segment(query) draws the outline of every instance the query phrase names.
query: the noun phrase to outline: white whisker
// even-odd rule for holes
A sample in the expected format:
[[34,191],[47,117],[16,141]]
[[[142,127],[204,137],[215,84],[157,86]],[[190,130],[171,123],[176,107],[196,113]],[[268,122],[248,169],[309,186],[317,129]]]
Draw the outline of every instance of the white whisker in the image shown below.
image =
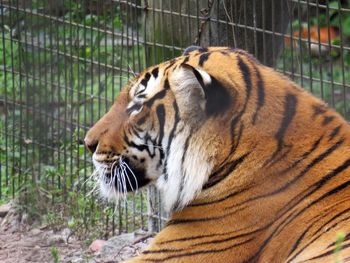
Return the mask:
[[125,173],[124,169],[120,166],[120,163],[119,166],[121,173],[120,172],[122,185],[123,186],[122,190],[124,199],[126,198],[127,190],[126,182],[125,177]]
[[133,177],[135,182],[136,186],[135,192],[137,192],[138,188],[138,182],[136,177],[134,173],[126,162],[123,162],[123,166],[124,164],[128,170],[129,170]]
[[120,165],[122,168],[124,172],[126,178],[130,186],[132,191],[134,191],[134,190],[129,177],[126,169],[125,164],[123,161]]

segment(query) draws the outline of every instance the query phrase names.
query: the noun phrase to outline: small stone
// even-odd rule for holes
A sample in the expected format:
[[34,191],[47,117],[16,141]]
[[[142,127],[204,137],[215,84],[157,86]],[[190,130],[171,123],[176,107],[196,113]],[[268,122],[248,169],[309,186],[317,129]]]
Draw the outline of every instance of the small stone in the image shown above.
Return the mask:
[[1,205],[0,208],[0,217],[5,217],[7,215],[11,208],[11,206],[8,202],[8,204]]
[[31,230],[30,231],[29,233],[34,236],[39,234],[43,231],[39,230],[41,229],[35,228]]
[[40,250],[42,248],[40,246],[36,245],[33,247],[33,250]]
[[64,228],[61,232],[60,234],[65,241],[65,243],[68,242],[68,238],[69,238],[71,234],[71,230],[68,228]]
[[94,240],[89,247],[90,251],[94,252],[95,253],[100,252],[102,248],[106,243],[106,241],[104,240]]

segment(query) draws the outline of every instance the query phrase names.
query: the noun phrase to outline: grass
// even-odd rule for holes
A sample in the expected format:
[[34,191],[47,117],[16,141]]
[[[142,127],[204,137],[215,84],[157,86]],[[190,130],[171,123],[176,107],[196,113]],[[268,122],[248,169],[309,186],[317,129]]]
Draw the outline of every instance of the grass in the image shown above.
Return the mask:
[[53,260],[54,263],[59,263],[60,261],[59,252],[57,248],[56,247],[52,247],[51,249],[51,253]]

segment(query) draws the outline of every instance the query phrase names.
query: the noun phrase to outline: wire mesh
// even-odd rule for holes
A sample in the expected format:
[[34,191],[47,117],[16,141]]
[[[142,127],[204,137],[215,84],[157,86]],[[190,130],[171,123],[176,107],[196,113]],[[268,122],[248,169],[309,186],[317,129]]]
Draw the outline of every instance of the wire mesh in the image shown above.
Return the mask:
[[89,155],[81,143],[88,128],[106,112],[125,83],[146,67],[177,56],[191,43],[204,46],[217,45],[243,48],[253,54],[262,62],[289,76],[308,90],[325,100],[349,120],[350,78],[350,2],[343,0],[324,1],[320,0],[231,0],[185,0],[179,1],[103,0],[0,0],[1,43],[0,78],[0,203],[16,197],[27,213],[37,213],[49,215],[63,213],[73,227],[83,226],[87,233],[98,226],[99,234],[106,235],[132,231],[139,228],[157,231],[164,225],[167,216],[162,212],[160,196],[153,187],[117,202],[116,206],[103,204],[95,193],[89,195],[92,185],[88,179],[93,170]]

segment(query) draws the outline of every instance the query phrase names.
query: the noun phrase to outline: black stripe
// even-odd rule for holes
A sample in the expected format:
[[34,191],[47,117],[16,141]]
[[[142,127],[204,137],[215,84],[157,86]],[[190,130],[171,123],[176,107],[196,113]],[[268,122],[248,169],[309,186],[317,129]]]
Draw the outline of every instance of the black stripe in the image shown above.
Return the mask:
[[274,160],[279,152],[281,151],[284,145],[284,140],[285,134],[289,126],[296,114],[297,100],[296,96],[292,94],[287,94],[285,98],[285,105],[284,112],[280,127],[275,135],[275,139],[277,140],[277,148],[274,152],[270,158],[266,163],[267,164]]
[[[159,259],[143,259],[144,261],[159,262],[164,262],[165,260],[176,259],[187,257],[189,257],[202,254],[209,254],[220,253],[234,248],[245,244],[248,243],[253,240],[253,238],[249,238],[251,239],[248,239],[239,243],[237,243],[227,247],[219,249],[203,250],[190,252],[182,254],[178,254],[167,256],[163,258]],[[157,252],[161,254],[163,253],[161,252]]]
[[169,68],[175,64],[176,60],[174,59],[171,60],[167,63],[169,63],[165,68],[163,74],[164,76],[165,74]]
[[[320,188],[334,177],[344,170],[348,168],[350,165],[350,158],[349,158],[341,165],[326,175],[327,176],[321,177],[323,178],[312,186],[315,186],[315,189],[311,191],[311,192],[309,195],[313,193]],[[328,193],[331,194],[332,194],[332,191]],[[338,189],[341,190],[342,188]]]
[[151,76],[151,74],[147,72],[144,77],[141,81],[140,84],[144,86],[145,87],[146,87],[149,80]]
[[135,126],[131,126],[132,132],[133,133],[129,132],[132,134],[134,134],[137,138],[142,139],[140,135],[139,136],[139,131]]
[[244,228],[243,228],[235,230],[222,233],[207,234],[201,235],[191,236],[179,238],[172,239],[164,241],[159,242],[159,244],[167,244],[177,242],[188,241],[193,240],[206,238],[211,237],[216,237],[225,236],[231,234],[236,233],[245,229],[249,228],[251,227],[246,227]]
[[230,193],[230,194],[219,199],[214,200],[200,203],[194,203],[187,206],[194,206],[192,207],[198,206],[202,206],[209,205],[225,201],[226,200],[236,196],[237,195],[245,191],[247,189],[243,189],[243,190],[238,191]]
[[186,64],[189,60],[190,57],[188,56],[187,55],[181,64]]
[[151,107],[152,107],[153,103],[157,100],[163,99],[165,96],[167,92],[170,88],[169,81],[166,79],[164,83],[164,86],[162,90],[157,93],[151,98],[147,101],[145,103],[146,106]]
[[323,120],[322,125],[325,126],[333,121],[335,117],[333,116],[325,116]]
[[[233,153],[233,150],[238,146],[238,142],[237,144],[234,142],[235,138],[235,129],[245,111],[247,107],[248,103],[251,93],[252,87],[251,78],[251,74],[249,70],[249,68],[245,62],[238,56],[237,58],[238,62],[238,66],[240,70],[241,71],[245,82],[246,90],[246,96],[243,108],[242,109],[237,115],[233,117],[230,124],[231,134],[231,151],[229,152]],[[242,126],[239,128],[242,129]]]
[[187,153],[191,137],[193,136],[193,131],[191,131],[189,135],[186,139],[185,143],[184,150],[181,162],[182,171],[183,169],[184,163]]
[[180,249],[176,249],[172,248],[174,249],[163,249],[149,250],[145,250],[141,253],[143,254],[147,254],[147,255],[151,254],[168,253],[177,252],[181,252],[187,249],[185,248]]
[[339,131],[340,131],[341,125],[340,125],[335,128],[333,130],[329,136],[329,140],[330,142],[333,138],[334,140],[334,137],[338,135]]
[[232,104],[232,97],[229,91],[225,88],[223,84],[214,77],[210,75],[210,83],[205,84],[203,80],[202,76],[198,70],[191,66],[186,64],[185,66],[191,68],[197,80],[202,88],[205,95],[206,105],[206,112],[207,116],[211,116],[220,114],[225,112]]
[[199,60],[199,66],[201,66],[202,68],[203,65],[208,59],[211,53],[207,52],[202,54],[201,53]]
[[278,157],[277,156],[272,160],[270,160],[269,164],[268,162],[268,166],[272,166],[285,158],[288,154],[289,153],[292,151],[292,145],[284,145],[283,149],[280,153]]
[[298,247],[300,243],[304,238],[305,236],[313,226],[317,223],[319,223],[319,221],[318,219],[322,216],[319,214],[312,218],[313,222],[307,227],[299,237],[294,243],[289,253],[287,258],[293,254],[293,253]]
[[264,105],[265,101],[265,95],[264,82],[261,76],[259,69],[255,66],[254,67],[256,72],[257,84],[257,93],[258,97],[256,109],[255,113],[253,117],[253,125],[255,125],[258,114],[262,106]]
[[187,67],[190,67],[195,76],[197,80],[203,89],[205,86],[203,79],[201,75],[195,68],[191,66],[186,64]]
[[327,109],[324,105],[318,104],[317,105],[313,105],[312,107],[314,112],[313,114],[313,118],[315,118],[315,117],[324,113],[328,110]]
[[235,116],[232,120],[230,126],[231,124],[230,130],[231,128],[231,147],[230,152],[227,158],[228,158],[234,153],[238,146],[243,133],[244,127],[244,126],[242,123],[239,127],[238,133],[236,136],[236,128],[238,123],[240,119],[240,116]]
[[238,60],[238,65],[241,72],[243,76],[245,82],[246,90],[246,99],[244,104],[243,109],[241,114],[243,114],[245,111],[250,97],[252,88],[251,75],[248,65],[238,56],[237,58]]
[[[124,134],[124,138],[123,136],[124,141],[128,146],[136,149],[140,151],[141,152],[145,150],[149,155],[149,156],[153,158],[154,156],[155,155],[151,153],[149,147],[146,145],[138,145],[131,141],[130,142],[126,134]],[[145,136],[145,138],[148,137],[150,136]]]
[[143,105],[139,103],[137,103],[135,104],[129,108],[127,108],[127,113],[130,114],[134,111],[140,110]]
[[138,120],[137,120],[136,124],[140,126],[141,125],[145,123],[145,122],[149,117],[149,113],[148,113],[143,116]]
[[141,91],[140,90],[136,96],[136,98],[140,99],[145,98],[146,98],[146,94],[139,94],[139,92],[143,92],[144,90]]
[[197,222],[206,222],[221,219],[226,217],[231,216],[236,213],[246,208],[247,207],[243,207],[243,208],[235,210],[236,211],[229,212],[223,215],[210,217],[196,218],[188,218],[176,219],[172,219],[167,222],[166,226],[184,224],[189,224]]
[[[237,136],[235,133],[235,125],[232,121],[231,124],[231,130],[232,128],[233,132],[231,132],[231,149],[230,151],[225,158],[218,166],[220,167],[224,165],[230,159],[232,155],[236,150],[238,146],[242,136],[244,128],[244,125],[242,124],[240,125],[239,130]],[[238,118],[234,118],[237,120],[238,120]],[[256,146],[252,147],[255,148],[255,147]]]
[[[191,244],[191,247],[201,246],[205,245],[218,244],[225,242],[231,241],[245,236],[254,234],[256,232],[261,232],[262,230],[260,229],[255,231],[254,231],[239,235],[225,238],[223,239],[219,239],[213,240]],[[255,238],[251,238],[251,240],[253,239]]]
[[157,146],[160,146],[156,148],[160,149],[159,150],[160,157],[159,162],[157,168],[160,166],[164,158],[164,153],[162,145],[163,137],[164,137],[165,119],[166,115],[165,110],[165,108],[163,104],[157,105],[156,112],[159,124],[159,131],[158,142]]
[[323,138],[323,134],[320,138],[315,141],[310,149],[303,154],[302,155],[300,158],[293,163],[287,168],[285,170],[281,171],[281,174],[284,174],[295,168],[300,162],[304,160],[317,149],[320,143]]
[[282,144],[287,129],[294,117],[296,112],[297,100],[296,96],[292,94],[287,94],[286,98],[285,99],[285,106],[284,113],[280,128],[279,129],[275,136],[276,140],[278,140],[279,144]]
[[204,89],[205,94],[206,98],[206,112],[208,116],[211,116],[220,114],[224,113],[229,109],[232,104],[232,99],[231,95],[225,87],[215,78],[211,76],[211,81],[210,85],[206,85]]
[[156,112],[159,124],[159,139],[158,144],[161,145],[162,145],[162,141],[164,136],[165,118],[166,113],[165,112],[165,108],[163,104],[161,104],[156,107]]
[[158,67],[157,67],[153,69],[151,73],[155,79],[158,77],[159,69]]
[[169,157],[171,144],[174,137],[175,133],[177,129],[178,123],[180,122],[180,118],[178,105],[175,99],[174,100],[173,104],[174,114],[174,123],[169,135],[168,141],[166,149],[166,158],[164,168],[164,179],[166,180],[168,179],[168,175],[166,169],[167,169],[168,159]]
[[223,166],[217,171],[210,176],[208,181],[203,187],[203,189],[207,189],[217,184],[223,180],[233,172],[245,159],[251,152],[247,152],[237,159],[234,160],[228,163]]

